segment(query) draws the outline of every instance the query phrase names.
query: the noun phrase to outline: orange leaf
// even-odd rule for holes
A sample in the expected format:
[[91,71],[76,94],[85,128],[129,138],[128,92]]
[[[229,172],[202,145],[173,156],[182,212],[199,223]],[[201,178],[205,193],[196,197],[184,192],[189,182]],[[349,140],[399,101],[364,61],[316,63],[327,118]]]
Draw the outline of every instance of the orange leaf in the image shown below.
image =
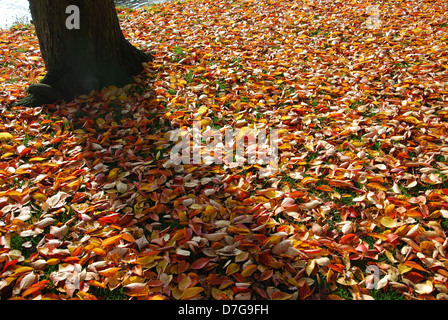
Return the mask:
[[126,233],[123,233],[122,236],[123,239],[128,242],[133,243],[135,242],[135,238],[130,234]]
[[100,256],[104,256],[107,255],[107,252],[104,250],[100,248],[95,248],[94,247],[93,252],[96,254]]
[[358,237],[354,234],[348,234],[344,236],[340,239],[339,243],[342,244],[346,244],[351,242],[355,240]]
[[353,185],[350,181],[338,180],[333,180],[329,181],[329,183],[330,186],[345,188],[343,187],[352,187]]
[[106,289],[107,287],[107,286],[100,282],[95,280],[90,280],[89,283],[90,285],[100,288]]
[[428,271],[424,269],[424,268],[415,262],[411,261],[407,261],[403,263],[405,265],[424,272],[428,272]]
[[101,275],[107,277],[111,277],[120,270],[121,270],[121,268],[115,267],[110,267],[112,268],[105,269],[98,272]]
[[66,263],[77,263],[81,260],[80,259],[79,257],[75,257],[71,256],[72,257],[68,257],[63,261]]
[[417,210],[419,209],[412,208],[414,209],[408,210],[403,214],[409,217],[415,218],[419,218],[423,216],[420,211]]
[[326,185],[322,185],[317,187],[316,186],[316,190],[318,190],[328,192],[333,192],[334,190],[330,187]]
[[241,273],[242,276],[245,277],[250,277],[258,268],[258,266],[254,264],[253,264],[246,266],[242,272]]
[[339,273],[341,273],[345,270],[345,266],[341,264],[332,264],[328,265],[329,268]]
[[230,226],[228,227],[228,231],[229,233],[233,233],[245,235],[249,235],[251,233],[250,229],[249,229],[243,225],[239,225],[235,226]]
[[389,204],[384,210],[385,215],[388,216],[395,215],[396,211],[395,209],[395,205],[393,204]]
[[191,287],[187,289],[181,294],[181,300],[187,300],[192,298],[196,296],[203,291],[204,291],[204,288],[200,287]]
[[293,198],[301,198],[305,196],[307,194],[301,191],[293,191],[295,192],[291,192],[287,194],[288,197]]
[[123,236],[123,234],[121,234],[119,235],[113,236],[108,238],[104,240],[103,239],[102,246],[104,247],[111,246],[117,243]]
[[383,191],[387,191],[388,189],[380,184],[378,183],[368,183],[367,186],[368,186],[375,189]]
[[22,297],[24,297],[31,294],[41,290],[44,288],[49,281],[50,280],[43,280],[39,282],[32,285],[26,290],[22,293]]

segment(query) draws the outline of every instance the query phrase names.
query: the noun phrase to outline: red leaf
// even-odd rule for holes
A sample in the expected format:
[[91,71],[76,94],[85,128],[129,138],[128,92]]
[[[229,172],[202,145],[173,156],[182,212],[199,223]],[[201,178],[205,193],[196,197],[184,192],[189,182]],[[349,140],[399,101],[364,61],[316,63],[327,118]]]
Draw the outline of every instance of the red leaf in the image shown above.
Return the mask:
[[314,290],[314,287],[313,290],[310,290],[310,288],[306,283],[299,289],[300,299],[303,300],[304,300],[312,294]]
[[24,149],[20,152],[20,156],[26,155],[30,153],[31,152],[31,148],[26,148]]
[[2,271],[2,273],[8,270],[16,264],[18,263],[18,260],[10,260],[12,261],[8,261],[5,265]]
[[406,278],[413,282],[413,283],[417,283],[425,279],[425,277],[419,273],[411,271],[405,275],[405,279]]
[[206,266],[209,261],[209,259],[207,258],[200,258],[191,264],[190,268],[193,269],[201,269]]
[[358,237],[354,234],[348,234],[344,236],[340,239],[339,243],[341,244],[345,244],[350,243],[356,239]]
[[149,282],[147,283],[149,287],[160,287],[164,285],[164,283],[162,281],[158,280],[149,280],[151,281],[147,281]]
[[328,265],[329,268],[339,273],[341,273],[345,270],[345,266],[341,264],[332,264]]
[[183,273],[184,272],[188,269],[189,265],[189,263],[183,260],[180,260],[178,264],[178,268],[177,272],[179,273]]
[[273,270],[271,269],[267,270],[266,270],[260,274],[259,281],[265,281],[272,277],[273,273]]

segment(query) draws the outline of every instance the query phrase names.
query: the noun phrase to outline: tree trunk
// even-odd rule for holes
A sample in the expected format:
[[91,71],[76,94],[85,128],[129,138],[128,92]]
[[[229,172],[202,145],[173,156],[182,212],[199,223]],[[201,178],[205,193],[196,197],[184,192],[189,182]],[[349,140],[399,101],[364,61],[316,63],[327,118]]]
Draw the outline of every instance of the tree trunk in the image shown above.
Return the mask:
[[[64,99],[68,101],[78,94],[88,93],[93,89],[97,90],[110,85],[123,86],[133,81],[133,77],[143,70],[142,63],[151,60],[150,56],[132,46],[124,37],[121,31],[113,0],[29,0],[32,17],[47,73],[39,85],[30,86],[27,97],[15,105],[35,106]],[[79,29],[68,27],[66,23],[71,17],[70,11],[66,12],[68,7],[74,5],[79,9]]]

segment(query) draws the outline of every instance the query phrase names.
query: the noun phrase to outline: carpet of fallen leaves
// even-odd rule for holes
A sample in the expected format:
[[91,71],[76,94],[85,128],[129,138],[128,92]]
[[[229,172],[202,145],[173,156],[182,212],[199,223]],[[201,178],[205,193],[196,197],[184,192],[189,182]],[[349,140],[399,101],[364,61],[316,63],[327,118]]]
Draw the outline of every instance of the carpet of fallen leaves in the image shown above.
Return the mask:
[[[111,87],[79,97],[75,101],[36,108],[6,107],[9,103],[23,96],[28,85],[41,79],[45,71],[32,26],[18,26],[0,32],[1,47],[0,198],[0,296],[9,299],[447,299],[448,155],[448,64],[447,1],[377,1],[375,10],[371,1],[192,0],[187,2],[161,4],[141,10],[118,10],[124,34],[135,45],[152,52],[155,58],[137,79],[138,84],[120,88]],[[233,167],[222,164],[174,164],[170,157],[170,132],[177,128],[191,130],[194,121],[201,121],[202,130],[252,127],[278,130],[278,172],[270,176],[260,176],[261,165],[253,164]]]

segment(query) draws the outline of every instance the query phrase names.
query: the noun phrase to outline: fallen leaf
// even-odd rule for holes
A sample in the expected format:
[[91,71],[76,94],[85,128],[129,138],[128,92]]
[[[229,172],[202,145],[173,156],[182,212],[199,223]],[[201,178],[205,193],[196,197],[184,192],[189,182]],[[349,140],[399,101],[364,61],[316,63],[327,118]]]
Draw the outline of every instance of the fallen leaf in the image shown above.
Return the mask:
[[199,294],[204,291],[204,288],[200,287],[191,287],[182,292],[180,299],[183,300],[187,300],[191,299],[195,297]]

